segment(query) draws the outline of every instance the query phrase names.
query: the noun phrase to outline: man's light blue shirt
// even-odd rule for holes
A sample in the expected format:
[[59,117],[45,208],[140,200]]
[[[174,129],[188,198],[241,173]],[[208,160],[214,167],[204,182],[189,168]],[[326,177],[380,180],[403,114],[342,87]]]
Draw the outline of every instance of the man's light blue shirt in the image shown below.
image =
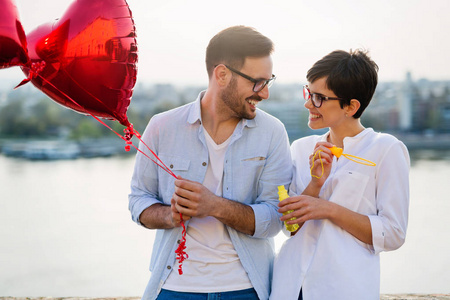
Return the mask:
[[[224,159],[223,189],[223,198],[240,202],[251,206],[255,215],[255,233],[251,236],[241,233],[230,227],[226,227],[243,266],[260,299],[269,299],[274,253],[273,237],[281,230],[283,224],[279,219],[277,186],[282,185],[288,187],[292,177],[292,167],[289,142],[284,125],[276,118],[258,109],[256,116],[253,120],[244,119],[239,122],[234,131]],[[202,183],[206,173],[208,162],[208,153],[201,118],[201,104],[202,92],[194,102],[154,116],[150,121],[142,137],[143,142],[176,174],[184,178]],[[174,178],[144,155],[138,153],[131,183],[131,192],[129,196],[129,208],[133,220],[139,224],[139,217],[143,210],[156,203],[169,205],[174,191]],[[150,266],[152,274],[142,299],[148,300],[156,298],[164,282],[172,270],[176,257],[175,252],[183,229],[179,228],[157,230]],[[139,148],[156,162],[159,162],[141,142]]]

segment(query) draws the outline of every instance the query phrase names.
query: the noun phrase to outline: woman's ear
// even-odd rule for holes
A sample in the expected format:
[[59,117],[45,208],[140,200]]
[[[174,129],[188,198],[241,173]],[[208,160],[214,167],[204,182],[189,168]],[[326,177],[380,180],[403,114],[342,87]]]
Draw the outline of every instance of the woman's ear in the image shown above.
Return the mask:
[[361,105],[359,101],[356,99],[351,99],[349,105],[345,106],[346,114],[346,116],[353,116],[359,109]]

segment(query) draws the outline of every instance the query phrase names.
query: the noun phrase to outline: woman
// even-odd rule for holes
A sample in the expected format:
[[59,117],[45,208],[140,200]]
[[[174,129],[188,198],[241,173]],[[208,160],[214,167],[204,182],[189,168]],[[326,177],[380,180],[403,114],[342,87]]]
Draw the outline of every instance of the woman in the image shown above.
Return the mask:
[[[309,111],[309,127],[313,129],[329,128],[328,132],[321,136],[316,135],[298,139],[291,145],[291,150],[295,172],[289,193],[293,196],[279,203],[279,213],[294,211],[282,217],[282,222],[296,217],[287,224],[300,224],[300,228],[283,246],[275,261],[271,299],[303,299],[307,300],[338,299],[379,299],[380,273],[379,252],[397,249],[404,243],[408,217],[409,195],[409,154],[404,144],[391,135],[374,132],[372,128],[365,128],[360,121],[361,115],[370,102],[376,88],[378,67],[364,51],[347,52],[338,50],[329,54],[314,64],[307,74],[308,85],[304,87],[305,106]],[[331,146],[341,147],[344,152],[372,162],[377,165],[360,164],[343,156],[337,157],[331,153]]]

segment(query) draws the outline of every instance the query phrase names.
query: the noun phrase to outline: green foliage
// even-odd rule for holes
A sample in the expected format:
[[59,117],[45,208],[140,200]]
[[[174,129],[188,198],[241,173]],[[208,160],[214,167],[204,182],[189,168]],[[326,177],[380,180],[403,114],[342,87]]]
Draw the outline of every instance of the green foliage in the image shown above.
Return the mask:
[[42,98],[32,101],[34,104],[26,103],[27,99],[22,98],[18,99],[14,99],[4,106],[0,108],[0,135],[7,137],[37,137],[58,136],[60,128],[67,126],[67,120],[64,115],[54,103],[48,103],[48,99]]
[[101,129],[89,120],[82,120],[71,132],[70,136],[68,136],[72,139],[79,140],[85,138],[101,138],[103,134]]
[[[40,95],[36,98],[36,92],[29,95],[20,95],[8,100],[5,104],[0,105],[0,137],[9,138],[38,138],[43,139],[59,137],[77,140],[82,140],[88,138],[99,138],[116,136],[109,129],[90,116],[81,114],[66,108],[56,103],[47,97]],[[150,118],[153,114],[153,109],[151,106],[145,110],[135,110],[130,107],[127,114],[130,121],[138,131],[142,133]],[[125,127],[116,121],[101,119],[115,131],[122,135]]]

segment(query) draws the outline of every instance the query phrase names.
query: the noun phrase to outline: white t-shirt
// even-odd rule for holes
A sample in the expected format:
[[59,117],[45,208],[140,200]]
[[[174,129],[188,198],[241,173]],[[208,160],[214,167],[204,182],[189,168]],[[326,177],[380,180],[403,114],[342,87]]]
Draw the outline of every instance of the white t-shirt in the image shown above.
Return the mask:
[[[200,293],[221,292],[239,290],[251,288],[252,286],[247,274],[243,267],[231,241],[227,230],[224,224],[211,216],[203,218],[192,218],[189,222],[186,232],[186,248],[185,250],[189,257],[182,264],[183,274],[179,275],[177,270],[179,265],[178,260],[162,288],[164,289],[183,292],[195,292]],[[222,196],[222,190],[224,157],[230,142],[230,138],[218,146],[204,128],[205,137],[209,153],[209,161],[203,185],[218,196]]]
[[[408,218],[409,196],[409,154],[404,144],[391,135],[378,133],[369,128],[354,137],[345,137],[344,142],[344,152],[375,162],[375,167],[362,165],[351,161],[341,156],[338,161],[334,156],[331,172],[320,192],[320,197],[369,217],[372,229],[373,246],[364,243],[328,220],[314,220],[306,221],[297,234],[286,241],[275,260],[271,299],[297,299],[301,288],[304,299],[332,299],[337,300],[360,299],[379,300],[380,273],[379,252],[397,249],[404,243]],[[317,142],[326,140],[327,134],[323,136],[309,136],[296,141],[290,146],[295,170],[291,190],[299,196],[311,180],[309,158]]]

